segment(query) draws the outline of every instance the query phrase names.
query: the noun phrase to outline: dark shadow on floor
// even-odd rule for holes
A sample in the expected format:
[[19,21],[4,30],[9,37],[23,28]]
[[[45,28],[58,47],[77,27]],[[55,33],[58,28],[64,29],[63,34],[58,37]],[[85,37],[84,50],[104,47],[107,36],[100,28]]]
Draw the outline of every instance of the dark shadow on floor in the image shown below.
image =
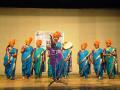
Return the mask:
[[48,88],[44,87],[46,88],[42,87],[25,87],[21,88],[23,87],[17,88],[0,88],[0,90],[120,90],[120,86],[105,86],[101,87],[103,86],[99,87],[90,87],[86,86],[76,87],[71,88],[73,87],[59,86],[60,87],[57,86],[55,87],[50,87]]

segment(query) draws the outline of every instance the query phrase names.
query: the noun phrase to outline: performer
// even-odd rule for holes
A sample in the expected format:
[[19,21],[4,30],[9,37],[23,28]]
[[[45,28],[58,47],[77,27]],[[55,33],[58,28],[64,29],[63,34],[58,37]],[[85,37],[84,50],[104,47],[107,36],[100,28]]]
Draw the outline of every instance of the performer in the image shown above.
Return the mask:
[[47,49],[47,53],[48,61],[48,78],[52,78],[52,67],[50,63],[50,50],[48,48],[51,48],[51,41],[47,41],[46,43]]
[[96,40],[94,43],[94,47],[96,48],[92,51],[92,58],[94,66],[94,70],[96,74],[96,75],[99,79],[103,79],[103,50],[100,48],[99,47],[100,42]]
[[79,73],[81,77],[88,78],[88,76],[90,72],[90,63],[89,59],[90,53],[87,49],[86,51],[87,45],[87,43],[83,43],[82,45],[81,43],[81,49],[78,53],[78,61],[79,69]]
[[62,54],[62,44],[59,42],[58,41],[61,36],[61,33],[60,32],[57,32],[53,33],[53,35],[50,35],[51,39],[51,46],[48,47],[47,45],[47,49],[50,51],[49,59],[50,57],[50,63],[52,67],[52,72],[53,80],[55,81],[61,78],[61,72],[62,68],[61,67],[63,59]]
[[107,72],[109,79],[114,79],[115,77],[115,63],[117,63],[116,58],[117,58],[117,54],[116,49],[111,46],[112,44],[112,40],[106,40],[106,48],[104,50],[104,54],[102,55],[106,56],[104,58],[106,62],[106,66]]
[[5,73],[8,79],[13,80],[15,79],[15,73],[16,67],[17,53],[18,51],[15,47],[14,49],[15,41],[14,39],[13,39],[9,41],[9,44],[6,49],[6,53],[4,57],[4,63],[5,69]]
[[71,71],[72,63],[72,49],[71,51],[72,47],[73,47],[71,42],[65,42],[63,45],[63,61],[64,59],[63,71],[62,72],[64,77],[67,78],[70,71]]
[[41,47],[42,43],[42,40],[37,40],[36,43],[37,48],[34,49],[33,57],[34,67],[35,73],[35,77],[36,79],[41,77],[42,75],[42,70],[43,72],[42,67],[42,65],[44,61],[44,52],[45,50]]
[[50,53],[48,50],[48,78],[52,77],[52,67],[50,63],[50,57],[49,59]]
[[21,56],[22,60],[22,75],[24,80],[25,78],[29,79],[30,75],[31,77],[32,63],[32,59],[33,47],[31,46],[30,45],[32,41],[32,38],[30,37],[25,41],[25,45],[21,48],[22,58]]

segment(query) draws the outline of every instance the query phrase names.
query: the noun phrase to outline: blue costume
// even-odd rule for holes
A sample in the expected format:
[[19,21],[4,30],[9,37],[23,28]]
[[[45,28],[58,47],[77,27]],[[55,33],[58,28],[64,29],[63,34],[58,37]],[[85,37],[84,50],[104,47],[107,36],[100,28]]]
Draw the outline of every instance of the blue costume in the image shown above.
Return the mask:
[[90,65],[88,61],[89,51],[87,50],[82,50],[78,52],[78,58],[79,68],[79,72],[80,76],[85,76],[83,77],[87,78],[89,73],[90,73]]
[[107,54],[111,54],[114,50],[115,52],[115,48],[111,47],[107,47],[109,48],[106,48],[104,52],[106,55],[105,56],[106,65],[107,73],[109,77],[110,78],[114,78],[116,73],[115,72],[115,65],[116,57],[113,55],[107,55]]
[[50,51],[48,49],[48,77],[52,77],[52,67],[50,63],[50,56],[49,58],[50,54]]
[[94,66],[94,70],[96,74],[99,78],[102,78],[103,76],[103,70],[104,70],[103,66],[103,62],[102,58],[103,50],[100,48],[96,49],[92,51],[93,62]]
[[41,77],[42,73],[43,69],[42,71],[42,66],[44,59],[43,54],[44,56],[44,49],[42,48],[38,48],[36,49],[35,47],[34,54],[34,69],[36,78],[39,77]]
[[[63,72],[63,76],[67,77],[69,72],[70,72],[70,68],[71,64],[70,66],[71,61],[71,57],[72,51],[69,49],[65,49],[67,50],[63,50],[63,58],[64,62],[63,69],[62,74]],[[69,60],[65,61],[68,57],[69,57]]]
[[50,63],[50,58],[48,58],[48,77],[52,77],[52,67]]
[[[16,48],[12,48],[11,50],[8,48],[7,47],[6,53],[4,57],[4,63],[5,69],[5,73],[8,79],[12,79],[10,80],[14,79],[15,75],[16,63],[16,59],[13,55],[16,53],[17,55],[17,49]],[[9,53],[10,57],[8,57],[7,52]],[[10,60],[10,63],[7,62]]]
[[28,79],[31,75],[32,63],[32,59],[33,47],[32,46],[28,46],[28,48],[27,46],[22,54],[22,75],[28,77]]

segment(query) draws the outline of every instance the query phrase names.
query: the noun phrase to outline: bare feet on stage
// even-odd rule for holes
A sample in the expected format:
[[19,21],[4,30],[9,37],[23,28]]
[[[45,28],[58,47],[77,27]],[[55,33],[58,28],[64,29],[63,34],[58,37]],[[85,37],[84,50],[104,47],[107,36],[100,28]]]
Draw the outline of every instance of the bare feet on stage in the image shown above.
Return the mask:
[[24,80],[25,78],[23,75],[22,79]]
[[68,77],[69,76],[64,76],[64,79],[67,79]]
[[23,80],[28,79],[30,79],[30,77],[25,76],[27,77],[23,76],[22,78]]
[[35,77],[35,79],[41,79],[41,77]]

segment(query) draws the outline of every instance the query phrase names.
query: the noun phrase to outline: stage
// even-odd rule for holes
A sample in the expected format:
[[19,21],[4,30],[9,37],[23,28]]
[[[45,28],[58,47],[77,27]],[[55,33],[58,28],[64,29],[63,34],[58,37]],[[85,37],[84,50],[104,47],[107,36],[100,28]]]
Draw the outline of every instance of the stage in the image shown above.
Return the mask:
[[48,86],[52,80],[53,79],[47,78],[47,75],[43,75],[43,77],[39,79],[34,79],[32,76],[31,78],[27,80],[28,79],[23,80],[21,76],[16,76],[16,80],[7,80],[5,76],[0,76],[0,89],[5,90],[3,89],[7,90],[5,89],[14,90],[31,90],[35,89],[34,90],[38,89],[45,90],[49,90],[47,89],[52,90],[56,89],[59,90],[89,90],[87,89],[92,90],[102,90],[102,89],[106,90],[110,89],[108,90],[119,90],[120,86],[120,76],[117,75],[115,79],[109,79],[108,80],[107,75],[105,75],[103,80],[99,80],[93,75],[89,76],[89,78],[87,79],[85,79],[76,74],[74,74],[70,75],[67,79],[62,79],[58,82],[53,83],[52,85],[48,87]]

